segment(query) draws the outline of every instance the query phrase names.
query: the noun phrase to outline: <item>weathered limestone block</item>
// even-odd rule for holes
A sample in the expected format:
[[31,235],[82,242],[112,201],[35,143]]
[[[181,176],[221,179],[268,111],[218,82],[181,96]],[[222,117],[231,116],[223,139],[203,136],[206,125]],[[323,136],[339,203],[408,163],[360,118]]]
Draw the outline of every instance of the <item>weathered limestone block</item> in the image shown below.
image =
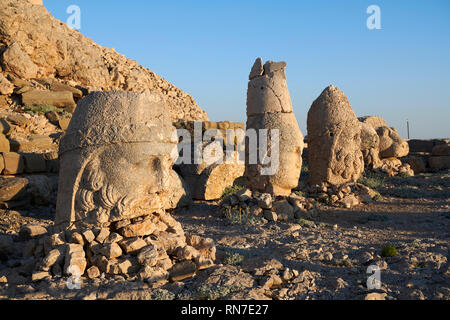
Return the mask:
[[430,140],[410,139],[412,140],[408,140],[409,148],[411,153],[425,152],[426,153],[432,153],[434,147],[443,144],[448,144],[450,143],[450,139],[434,139]]
[[26,193],[26,188],[28,184],[28,180],[24,178],[20,178],[16,177],[8,178],[0,177],[0,203],[17,200],[23,198]]
[[0,133],[0,152],[10,152],[10,143],[9,141],[4,134]]
[[14,86],[3,74],[0,74],[0,95],[10,95],[12,92],[13,94]]
[[[285,62],[275,63],[277,62],[268,61],[264,66],[263,74],[257,77],[253,77],[249,82],[247,100],[247,116],[262,114],[267,113],[280,112],[289,113],[293,111],[292,104],[288,90],[285,72],[286,64]],[[261,64],[261,60],[260,58],[256,60],[255,65]]]
[[10,142],[11,150],[16,152],[35,153],[35,152],[50,151],[57,149],[57,146],[49,136],[33,134],[28,136],[23,134],[15,134],[10,136]]
[[4,51],[2,60],[1,60],[4,71],[12,73],[20,78],[27,79],[36,77],[38,71],[38,67],[33,62],[30,58],[28,54],[24,52],[19,44],[17,42],[13,43]]
[[326,183],[333,185],[339,185],[351,181],[357,181],[364,169],[364,161],[361,149],[361,131],[359,122],[345,94],[337,88],[329,85],[313,103],[308,113],[307,127],[308,129],[308,146],[309,168],[310,173],[309,180],[310,184],[315,185]]
[[112,222],[139,217],[164,209],[165,199],[175,191],[169,189],[170,185],[171,168],[176,155],[177,138],[169,117],[166,112],[165,103],[162,97],[154,94],[141,94],[118,91],[114,92],[93,92],[80,101],[73,116],[66,134],[61,140],[59,152],[60,156],[60,177],[55,225],[67,227],[74,222],[91,225],[108,225]]
[[400,136],[395,128],[390,128],[386,126],[384,127],[380,127],[376,129],[378,136],[379,134],[380,140],[379,150],[380,152],[380,158],[400,157],[404,157],[408,155],[409,151],[409,146],[407,141]]
[[[292,189],[298,186],[302,162],[302,153],[304,145],[303,136],[299,128],[293,111],[285,74],[286,63],[269,61],[263,65],[260,57],[255,62],[250,74],[247,95],[247,130],[255,128],[258,139],[258,145],[256,149],[256,142],[249,139],[246,144],[246,159],[245,178],[247,186],[252,189],[277,195],[289,195]],[[262,158],[260,148],[264,148],[260,143],[262,132],[267,129],[267,151]],[[257,162],[251,161],[252,155],[258,155]],[[278,133],[278,139],[270,139]]]
[[450,169],[450,156],[431,156],[428,161],[431,169],[438,170]]
[[381,161],[379,157],[379,138],[377,133],[373,127],[365,123],[361,122],[361,150],[363,154],[365,167],[376,169],[381,165]]
[[432,150],[432,155],[435,156],[450,156],[450,144],[439,144],[441,145],[436,145]]
[[23,173],[24,169],[24,163],[23,158],[19,153],[11,152],[5,152],[4,154],[3,152],[4,165],[4,169],[3,174],[8,175],[15,175]]
[[68,85],[59,82],[54,79],[38,79],[39,82],[50,90],[52,91],[61,92],[71,92],[75,98],[81,98],[83,95],[82,91],[78,89]]
[[73,98],[73,93],[69,91],[51,91],[35,90],[31,90],[22,94],[22,101],[23,105],[29,106],[38,105],[51,105],[57,107],[62,107],[71,105],[75,105],[75,102]]
[[405,158],[405,162],[410,165],[411,169],[413,170],[415,174],[426,172],[426,165],[428,161],[425,161],[423,157],[411,155],[409,155],[409,156]]
[[65,247],[65,255],[64,274],[69,275],[80,276],[84,274],[87,263],[84,250],[82,245],[76,244],[66,244]]
[[46,172],[46,162],[44,157],[43,154],[31,153],[29,154],[23,154],[25,168],[25,172],[28,173],[33,173]]

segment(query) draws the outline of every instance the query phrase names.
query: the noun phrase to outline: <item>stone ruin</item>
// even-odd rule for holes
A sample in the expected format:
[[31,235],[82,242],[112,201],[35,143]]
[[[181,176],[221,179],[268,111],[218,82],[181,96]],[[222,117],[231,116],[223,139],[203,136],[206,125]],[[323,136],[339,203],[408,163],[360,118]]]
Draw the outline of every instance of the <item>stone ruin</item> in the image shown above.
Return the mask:
[[[174,168],[183,178],[186,182],[194,200],[217,200],[222,196],[226,188],[236,183],[238,179],[243,176],[245,167],[244,161],[240,159],[239,154],[242,150],[242,142],[244,134],[244,123],[235,123],[227,121],[221,122],[215,122],[207,121],[194,123],[194,121],[179,121],[174,125],[179,129],[186,129],[189,133],[191,140],[185,141],[180,141],[180,156],[183,156],[182,152],[187,150],[191,153],[189,159],[186,159],[187,163],[176,164]],[[195,162],[195,148],[197,148],[202,157],[202,161]],[[206,135],[221,138],[210,141],[209,139],[203,140]],[[227,149],[230,154],[230,158],[227,162]],[[196,124],[199,132],[197,137],[195,130]]]
[[410,152],[407,157],[405,157],[401,160],[409,164],[415,173],[432,172],[436,172],[443,170],[450,169],[450,139],[438,139],[426,140],[412,139],[408,141]]
[[[293,111],[285,74],[286,62],[278,62],[268,61],[263,65],[262,58],[257,58],[252,68],[249,77],[247,97],[247,130],[255,128],[258,138],[258,149],[252,151],[250,139],[246,143],[246,156],[245,179],[247,187],[253,190],[278,196],[289,196],[292,189],[297,187],[302,164],[302,154],[304,145],[303,138]],[[261,129],[267,129],[267,152],[266,157],[274,161],[274,153],[278,151],[279,161],[276,171],[265,174],[262,170],[269,165],[264,163],[265,159],[260,156],[261,140]],[[275,134],[278,129],[279,146],[272,146],[270,137]],[[249,163],[253,151],[254,155],[258,154],[258,163]]]
[[403,164],[398,158],[406,157],[409,152],[409,146],[407,141],[400,136],[395,128],[388,126],[385,120],[377,116],[365,116],[359,118],[361,129],[362,142],[361,147],[364,157],[366,167],[371,169],[380,170],[391,176],[402,174],[406,174],[413,176],[414,172],[408,163]]
[[355,114],[347,98],[344,93],[334,86],[328,86],[313,103],[308,113],[307,123],[308,133],[309,181],[310,185],[341,185],[348,182],[356,182],[364,170],[364,162],[361,150],[361,141],[360,126]]
[[150,282],[169,279],[174,281],[191,276],[199,269],[210,267],[215,261],[215,245],[211,239],[204,239],[194,235],[186,236],[180,224],[165,210],[176,207],[187,196],[181,179],[171,167],[176,157],[177,135],[169,117],[164,99],[160,95],[117,92],[94,92],[80,101],[67,131],[60,144],[60,175],[54,232],[31,250],[35,256],[42,259],[33,274],[35,280],[63,273],[67,275],[86,275],[90,278],[96,278],[102,274],[127,276],[135,275]]

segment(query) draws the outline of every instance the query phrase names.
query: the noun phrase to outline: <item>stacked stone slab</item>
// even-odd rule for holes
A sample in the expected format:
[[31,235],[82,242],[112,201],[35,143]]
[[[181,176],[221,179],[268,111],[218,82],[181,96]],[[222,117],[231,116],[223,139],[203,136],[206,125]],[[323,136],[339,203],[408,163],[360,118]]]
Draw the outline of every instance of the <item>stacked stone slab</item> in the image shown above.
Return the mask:
[[339,185],[353,181],[357,181],[364,169],[364,164],[363,155],[361,151],[361,131],[359,122],[345,94],[335,86],[331,85],[324,90],[321,94],[313,103],[308,113],[307,126],[308,131],[309,183],[313,185],[329,184],[330,185]]
[[[245,179],[247,187],[254,190],[279,196],[288,196],[293,188],[297,187],[302,164],[302,154],[304,146],[303,137],[293,111],[285,74],[286,62],[278,62],[268,61],[263,65],[262,58],[257,58],[250,72],[247,95],[247,130],[255,129],[258,137],[258,146],[255,150],[249,145],[250,139],[246,141],[246,156]],[[275,172],[265,174],[262,169],[274,164],[266,165],[260,155],[260,143],[261,130],[267,130],[267,156],[274,158],[271,150],[279,150],[279,161],[278,166],[274,166]],[[258,153],[257,163],[250,163],[252,149]],[[279,141],[274,141],[279,146],[271,145],[271,135],[278,132]]]
[[[100,273],[128,275],[139,273],[143,279],[162,280],[170,276],[172,268],[183,269],[173,262],[188,264],[196,270],[212,265],[215,258],[215,246],[211,240],[186,238],[181,225],[164,210],[176,207],[188,195],[180,178],[172,168],[177,149],[177,136],[162,96],[116,91],[112,92],[95,92],[80,101],[67,131],[60,144],[60,172],[55,224],[52,237],[65,237],[61,243],[54,245],[55,249],[66,243],[78,244],[82,248],[70,246],[62,249],[65,255],[64,274],[73,274],[75,270],[93,277]],[[39,265],[37,272],[47,272],[52,265]],[[48,255],[43,259],[53,261]]]
[[450,168],[450,139],[439,139],[425,140],[413,139],[408,141],[410,152],[408,156],[403,158],[402,161],[408,163],[414,171],[415,173],[428,172],[434,172]]
[[[235,123],[227,121],[223,122],[198,122],[199,133],[195,132],[194,121],[188,121],[186,122],[176,122],[177,129],[185,129],[190,133],[191,141],[182,142],[183,145],[190,149],[191,157],[189,163],[181,163],[176,165],[175,168],[180,174],[186,182],[189,187],[193,199],[200,200],[215,200],[220,198],[223,194],[226,188],[232,186],[239,178],[243,176],[245,167],[243,162],[239,157],[239,153],[243,147],[244,123]],[[215,161],[209,161],[202,157],[202,161],[195,161],[195,148],[198,148],[201,154],[211,154],[216,151],[219,153],[213,157]],[[204,134],[208,131],[212,135],[217,136],[222,138],[222,140],[208,141],[203,141]],[[230,152],[230,161],[226,161],[227,150]]]

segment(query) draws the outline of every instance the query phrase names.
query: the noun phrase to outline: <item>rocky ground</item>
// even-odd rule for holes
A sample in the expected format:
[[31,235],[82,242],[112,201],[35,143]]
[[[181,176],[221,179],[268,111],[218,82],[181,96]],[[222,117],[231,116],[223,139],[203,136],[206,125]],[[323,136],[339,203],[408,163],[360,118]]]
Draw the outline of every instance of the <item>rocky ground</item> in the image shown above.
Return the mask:
[[[263,219],[248,219],[244,216],[224,217],[216,202],[198,202],[173,214],[187,232],[213,238],[217,245],[217,261],[214,267],[199,272],[192,278],[180,282],[151,285],[136,279],[125,279],[119,276],[114,278],[82,279],[81,289],[71,290],[67,288],[67,278],[56,278],[32,282],[22,271],[26,264],[9,260],[0,265],[0,298],[5,299],[280,299],[284,300],[301,299],[450,299],[450,267],[448,262],[450,250],[450,171],[445,172],[421,174],[414,177],[393,178],[367,177],[363,182],[378,191],[382,196],[372,203],[359,205],[349,209],[332,207],[319,202],[304,218],[289,222],[268,222]],[[0,211],[0,233],[17,234],[23,224],[38,223],[44,226],[52,225],[54,208],[38,207],[25,211]],[[367,269],[372,264],[380,267],[382,285],[380,290],[367,290],[366,283],[368,276]],[[396,247],[397,253],[391,257],[383,257],[382,249],[389,245]]]

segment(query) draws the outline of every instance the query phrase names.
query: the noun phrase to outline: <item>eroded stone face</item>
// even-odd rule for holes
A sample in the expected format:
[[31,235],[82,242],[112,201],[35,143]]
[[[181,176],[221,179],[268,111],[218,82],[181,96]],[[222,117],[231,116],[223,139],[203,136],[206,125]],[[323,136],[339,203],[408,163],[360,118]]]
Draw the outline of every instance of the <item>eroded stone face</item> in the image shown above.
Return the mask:
[[[302,164],[302,154],[304,145],[303,138],[293,111],[285,74],[286,62],[267,61],[264,65],[259,57],[252,68],[249,79],[247,98],[247,130],[255,129],[258,137],[258,164],[250,163],[252,149],[250,145],[251,141],[246,142],[246,170],[245,174],[247,186],[252,189],[277,195],[289,195],[292,189],[297,187]],[[271,166],[262,164],[260,153],[261,146],[259,140],[263,129],[267,129],[267,157],[271,159]],[[278,163],[274,171],[270,173],[263,173],[261,169],[269,167],[274,168],[273,163],[276,159]],[[271,138],[272,134],[278,130],[279,143],[273,146]],[[278,156],[274,157],[274,152],[278,152]]]
[[376,169],[381,165],[381,161],[379,157],[379,146],[380,140],[377,133],[374,128],[366,123],[361,122],[361,150],[363,154],[365,167]]
[[409,145],[407,141],[400,136],[395,128],[391,128],[386,126],[383,126],[376,129],[377,133],[380,138],[380,143],[379,150],[381,159],[382,158],[399,157],[403,157],[408,155],[409,151]]
[[328,86],[314,102],[309,110],[307,123],[308,129],[308,143],[309,169],[310,173],[309,180],[310,184],[315,185],[324,184],[339,185],[351,181],[356,181],[364,170],[364,162],[360,147],[361,145],[361,134],[359,122],[344,93],[334,86]]
[[176,183],[172,169],[177,140],[174,129],[164,109],[164,100],[159,96],[126,92],[95,92],[80,101],[66,134],[62,139],[60,146],[60,177],[55,224],[64,228],[73,224],[103,226],[115,221],[134,218],[163,210],[176,202],[173,195],[183,196],[187,193],[171,190],[174,186],[183,187],[183,183]]
[[130,144],[116,145],[104,147],[102,151],[87,164],[81,178],[81,185],[77,192],[75,207],[76,215],[75,220],[82,220],[87,218],[92,224],[101,223],[106,223],[127,218],[132,218],[163,209],[162,203],[158,194],[167,190],[171,168],[171,159],[167,156],[154,155],[151,143],[134,143]]

